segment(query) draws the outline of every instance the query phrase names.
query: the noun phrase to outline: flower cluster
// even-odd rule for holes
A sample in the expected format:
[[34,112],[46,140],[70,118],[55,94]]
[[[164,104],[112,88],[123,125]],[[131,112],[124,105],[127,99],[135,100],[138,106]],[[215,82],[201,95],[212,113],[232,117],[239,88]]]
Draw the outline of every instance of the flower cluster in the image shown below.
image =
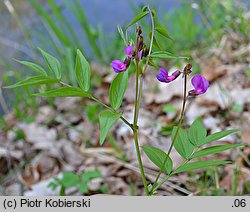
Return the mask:
[[[142,35],[142,30],[140,26],[139,26],[136,31],[136,39],[135,46],[131,45],[127,45],[124,51],[126,55],[126,57],[124,61],[118,60],[113,60],[110,64],[115,72],[118,73],[126,71],[130,64],[131,60],[139,60],[145,57],[149,54],[149,50],[145,44],[144,39]],[[195,74],[191,80],[191,82],[194,88],[187,93],[190,95],[197,95],[204,94],[207,90],[210,85],[208,81],[202,75],[198,74]],[[177,70],[171,74],[165,69],[164,68],[160,68],[159,70],[160,72],[156,77],[160,82],[169,83],[171,82],[180,76],[182,72],[178,70]],[[191,72],[192,65],[191,64],[187,64],[185,68],[184,67],[183,75],[189,75]]]
[[115,72],[118,73],[126,71],[130,64],[131,60],[140,59],[143,57],[146,57],[148,54],[149,50],[146,45],[145,45],[143,36],[142,35],[142,31],[140,26],[139,26],[136,31],[136,44],[135,46],[131,45],[126,46],[124,52],[126,55],[126,57],[124,61],[118,60],[113,60],[110,65],[111,65]]
[[[129,67],[131,59],[133,59],[135,56],[135,46],[127,46],[124,51],[127,56],[125,60],[124,61],[123,63],[121,60],[113,60],[111,63],[111,65],[115,72],[117,73],[127,71],[125,70]],[[141,56],[141,53],[138,53],[138,58],[142,57]]]
[[[195,74],[191,80],[192,86],[193,84],[194,89],[193,89],[188,92],[190,96],[191,95],[197,95],[204,94],[207,90],[210,85],[208,81],[207,81],[205,77],[204,77],[200,74]],[[171,82],[177,78],[181,73],[179,70],[177,70],[170,75],[167,70],[163,69],[165,68],[161,68],[159,69],[160,73],[155,77],[161,82],[163,82],[167,83]],[[190,72],[186,74],[190,74],[191,72],[192,71],[188,70]]]

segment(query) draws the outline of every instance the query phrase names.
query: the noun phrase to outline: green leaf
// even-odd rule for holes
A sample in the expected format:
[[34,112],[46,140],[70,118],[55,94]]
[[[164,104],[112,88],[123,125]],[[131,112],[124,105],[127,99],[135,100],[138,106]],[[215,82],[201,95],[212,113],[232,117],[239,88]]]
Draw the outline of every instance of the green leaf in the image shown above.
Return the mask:
[[101,173],[97,170],[93,171],[85,171],[82,175],[81,177],[83,181],[88,182],[93,179],[101,177]]
[[88,181],[89,183],[92,179],[101,177],[101,173],[97,170],[95,171],[86,171],[82,174],[81,179],[79,190],[79,192],[85,193],[88,192]]
[[123,72],[118,74],[117,75],[111,84],[109,92],[110,102],[111,106],[116,110],[121,106],[124,95],[128,85],[128,71]]
[[140,20],[144,17],[149,14],[149,11],[144,11],[146,12],[142,12],[137,15],[126,27],[126,30],[128,28]]
[[47,76],[35,76],[19,82],[13,85],[3,87],[6,88],[14,88],[26,86],[37,85],[45,84],[50,83],[54,83],[59,81],[60,80]]
[[175,174],[183,172],[190,171],[196,169],[203,168],[211,166],[215,166],[227,164],[231,163],[231,161],[225,161],[218,160],[214,161],[201,161],[195,162],[184,164],[177,168],[173,173],[174,174]]
[[230,144],[228,145],[222,145],[214,146],[206,148],[203,149],[193,154],[191,158],[195,158],[204,156],[212,154],[215,154],[229,149],[237,147],[244,146],[243,144]]
[[142,12],[144,12],[148,10],[148,5],[147,7],[146,5],[142,7]]
[[232,110],[239,113],[243,111],[244,107],[244,105],[242,104],[236,104],[238,103],[234,104],[232,107]]
[[91,94],[88,93],[81,90],[82,89],[71,87],[62,87],[60,88],[59,88],[42,93],[32,94],[35,96],[53,97],[84,97],[91,98]]
[[103,144],[109,130],[117,120],[121,117],[122,113],[115,113],[108,110],[104,110],[106,111],[102,111],[99,115],[100,132],[100,145],[102,145]]
[[204,144],[206,144],[220,139],[227,136],[228,135],[236,132],[240,130],[236,129],[234,130],[224,130],[226,131],[217,132],[206,137]]
[[207,133],[207,131],[205,127],[201,121],[200,118],[197,118],[192,124],[188,131],[188,137],[191,143],[196,146],[202,146],[204,144]]
[[52,189],[53,192],[59,185],[58,183],[54,182],[50,182],[47,187]]
[[63,177],[60,181],[61,183],[66,189],[77,185],[80,183],[80,177],[77,175],[71,172],[65,172],[63,173]]
[[165,105],[162,110],[162,111],[166,113],[175,112],[177,110],[175,106],[173,105]]
[[[166,159],[167,155],[165,152],[155,147],[151,146],[143,146],[142,148],[145,153],[148,157],[155,165],[161,169],[161,168],[163,164],[165,159]],[[168,174],[170,174],[172,170],[173,163],[170,157],[168,157],[166,164],[165,162],[165,167],[162,169]]]
[[185,131],[181,128],[180,128],[176,137],[176,140],[174,141],[174,138],[177,131],[177,127],[174,127],[172,131],[172,136],[171,134],[172,142],[175,141],[174,142],[174,146],[175,148],[178,153],[184,158],[188,159],[190,157],[194,150],[194,147],[190,142],[187,135],[186,131]]
[[86,105],[85,109],[86,113],[86,114],[89,120],[93,123],[97,123],[98,121],[98,116],[95,115],[102,109],[100,108],[102,108],[99,103],[95,103],[91,104]]
[[80,182],[79,186],[80,184],[79,191],[79,192],[83,193],[87,193],[88,191],[88,187],[87,182],[83,181],[81,182]]
[[153,53],[149,56],[152,58],[168,59],[190,59],[190,57],[177,55],[173,54],[169,52],[163,51],[158,51]]
[[18,60],[15,59],[15,61],[27,67],[37,73],[40,74],[47,76],[48,75],[44,69],[40,65],[30,62],[26,61],[22,61]]
[[169,34],[166,28],[165,27],[157,26],[155,29],[155,31],[162,35],[171,40],[173,40],[171,36]]
[[118,23],[117,28],[117,29],[121,37],[124,41],[125,43],[126,41],[126,39],[122,28]]
[[88,91],[90,87],[90,66],[88,62],[83,55],[79,49],[77,51],[76,62],[76,66],[75,68],[77,81],[81,89],[85,91]]
[[149,63],[148,64],[153,67],[156,68],[158,68],[158,64],[157,66],[152,59],[153,58],[149,58]]
[[43,57],[49,68],[55,75],[57,79],[61,79],[61,65],[59,61],[53,56],[39,48],[38,48],[41,53],[43,56]]

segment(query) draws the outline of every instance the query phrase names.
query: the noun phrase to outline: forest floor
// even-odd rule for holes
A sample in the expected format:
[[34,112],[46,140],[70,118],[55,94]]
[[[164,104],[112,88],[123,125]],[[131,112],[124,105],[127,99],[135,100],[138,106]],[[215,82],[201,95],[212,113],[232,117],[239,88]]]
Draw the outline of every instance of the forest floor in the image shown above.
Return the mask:
[[[88,191],[85,195],[100,193],[109,193],[117,195],[143,195],[143,185],[141,181],[136,156],[132,133],[130,129],[119,120],[111,130],[107,140],[103,146],[99,146],[99,125],[97,120],[99,108],[91,101],[78,98],[56,98],[54,105],[43,102],[36,112],[32,111],[28,115],[33,116],[34,120],[29,122],[18,120],[14,112],[5,116],[6,125],[0,132],[0,195],[59,195],[58,188],[53,191],[48,185],[56,176],[60,178],[64,171],[71,171],[79,174],[91,170],[99,170],[101,177],[91,180],[88,184]],[[210,133],[228,129],[241,129],[238,133],[225,137],[222,143],[244,143],[246,147],[226,151],[206,158],[232,160],[233,163],[221,167],[180,174],[172,178],[158,190],[158,195],[229,195],[233,191],[235,176],[237,181],[236,194],[248,194],[250,185],[250,43],[239,43],[238,36],[223,36],[218,48],[212,48],[203,55],[199,55],[194,52],[192,56],[195,61],[202,68],[202,74],[212,83],[207,93],[192,99],[188,102],[183,127],[190,125],[198,116],[202,117],[203,122]],[[182,87],[182,80],[180,76],[174,83],[166,84],[158,82],[155,77],[158,71],[147,71],[144,85],[139,122],[139,139],[140,145],[152,145],[167,151],[170,144],[169,128],[177,123],[181,105]],[[110,84],[115,75],[111,70],[108,75],[104,67],[100,67],[96,64],[92,64],[92,69],[104,80],[94,91],[95,95],[108,104],[108,93]],[[134,81],[131,77],[122,107],[124,116],[129,120],[133,118]],[[157,167],[142,153],[143,162],[148,182],[153,182],[157,174]],[[176,167],[182,160],[175,150],[170,154]],[[66,190],[66,195],[82,195],[75,187]],[[176,70],[173,66],[170,70]]]

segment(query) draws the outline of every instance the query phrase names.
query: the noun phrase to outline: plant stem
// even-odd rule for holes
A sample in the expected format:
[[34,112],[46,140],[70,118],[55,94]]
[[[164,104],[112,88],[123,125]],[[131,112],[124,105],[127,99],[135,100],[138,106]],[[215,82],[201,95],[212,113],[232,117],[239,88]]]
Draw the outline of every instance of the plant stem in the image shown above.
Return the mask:
[[[143,75],[146,70],[148,66],[150,56],[152,49],[154,34],[154,21],[152,13],[148,5],[148,10],[150,14],[151,18],[152,27],[152,31],[150,44],[149,55],[147,56],[147,60],[144,68],[141,74],[140,82],[140,86],[139,83],[139,59],[137,58],[135,59],[136,77],[136,91],[135,98],[134,117],[134,121],[133,126],[134,130],[133,131],[136,150],[138,162],[140,169],[141,175],[145,190],[147,197],[149,194],[149,192],[146,179],[142,161],[141,156],[139,145],[138,136],[138,127],[137,125],[140,107],[140,100],[142,95]],[[138,55],[138,42],[136,44],[136,55]],[[136,39],[136,41],[138,41],[138,36]]]
[[183,100],[181,113],[180,120],[179,120],[176,132],[174,136],[171,144],[166,157],[164,160],[164,161],[157,176],[155,181],[150,192],[151,196],[153,192],[156,187],[156,186],[161,174],[162,174],[164,168],[166,164],[170,154],[173,148],[175,142],[184,117],[185,108],[187,96],[187,78],[188,72],[187,74],[187,70],[185,67],[184,71],[183,76],[184,74],[184,83],[183,96]]
[[152,30],[150,42],[149,51],[146,62],[144,69],[142,72],[142,77],[143,75],[146,70],[148,66],[149,61],[152,50],[154,38],[155,27],[153,15],[151,10],[149,6],[148,5],[148,10],[150,15],[151,21],[151,26]]
[[[115,110],[111,107],[110,107],[104,103],[102,102],[98,99],[93,96],[92,95],[91,99],[96,102],[98,103],[109,110],[116,113],[117,111]],[[134,129],[133,125],[126,120],[122,115],[120,118],[120,119],[133,130],[134,130]],[[72,87],[72,86],[62,81],[59,82],[59,83],[64,86],[68,87]]]
[[[151,192],[149,193],[154,193],[157,189],[161,187],[161,185],[162,185],[171,177],[176,173],[174,172],[173,172],[167,176],[157,185],[156,185],[154,189],[152,188]],[[190,161],[189,159],[188,159],[184,161],[180,166],[175,169],[176,170],[180,167],[184,165]]]
[[[93,96],[92,95],[92,100],[93,100],[106,108],[111,111],[115,113],[118,111],[115,110],[111,107],[110,107],[104,103],[102,102],[98,99]],[[120,119],[133,130],[134,129],[132,124],[127,121],[122,115],[120,118]]]
[[145,191],[147,196],[149,195],[149,192],[146,179],[145,175],[142,161],[141,156],[139,145],[138,136],[138,129],[134,129],[133,134],[134,132],[134,138],[136,150],[138,163],[139,165],[140,170],[143,183]]
[[74,87],[62,81],[59,82],[59,83],[64,86],[69,87]]
[[139,104],[140,99],[137,97],[141,97],[137,94],[141,93],[141,91],[139,91],[139,71],[138,64],[138,60],[137,58],[135,62],[136,74],[136,88],[135,101],[134,114],[134,118],[133,127],[134,127],[133,131],[135,144],[137,157],[138,162],[140,170],[143,183],[147,197],[149,194],[149,192],[145,175],[142,161],[141,156],[139,145],[138,136],[138,126],[137,126],[139,110],[140,109]]

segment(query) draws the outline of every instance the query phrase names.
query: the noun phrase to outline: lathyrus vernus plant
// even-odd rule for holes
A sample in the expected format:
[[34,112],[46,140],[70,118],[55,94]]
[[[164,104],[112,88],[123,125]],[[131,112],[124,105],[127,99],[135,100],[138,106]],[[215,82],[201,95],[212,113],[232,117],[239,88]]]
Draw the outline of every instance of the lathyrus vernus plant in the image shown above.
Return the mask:
[[[155,10],[151,11],[149,7],[145,6],[140,14],[139,14],[125,27],[125,31],[118,25],[118,30],[125,45],[125,59],[122,61],[118,59],[112,61],[111,65],[113,69],[117,74],[110,86],[109,95],[109,105],[101,101],[90,93],[90,77],[91,73],[90,66],[80,50],[77,50],[75,66],[75,74],[79,87],[74,87],[61,80],[61,66],[59,60],[39,48],[49,69],[47,70],[37,64],[25,61],[18,61],[39,74],[38,76],[32,77],[5,88],[17,88],[22,86],[26,86],[48,84],[56,84],[61,85],[53,90],[49,90],[43,93],[34,94],[35,96],[52,97],[82,97],[90,99],[99,104],[106,109],[99,113],[100,133],[100,146],[104,143],[107,133],[117,120],[120,119],[130,128],[133,133],[136,152],[142,180],[145,190],[145,195],[151,195],[156,194],[157,189],[169,179],[173,175],[195,169],[226,164],[230,161],[214,160],[212,161],[200,159],[204,156],[221,152],[233,148],[243,146],[240,144],[218,145],[205,148],[201,148],[206,144],[220,139],[238,130],[228,130],[207,135],[207,131],[199,118],[194,121],[189,129],[184,130],[181,126],[184,118],[185,110],[185,105],[189,98],[203,94],[209,89],[209,83],[201,74],[196,74],[191,80],[194,89],[187,91],[188,78],[191,73],[192,65],[188,63],[182,71],[178,70],[171,74],[163,68],[159,69],[160,73],[156,77],[161,83],[171,83],[178,77],[183,77],[183,96],[182,107],[178,124],[172,131],[172,142],[167,153],[162,150],[152,146],[142,146],[142,149],[148,157],[155,165],[159,167],[159,172],[153,184],[149,184],[146,178],[139,143],[138,132],[140,128],[138,124],[142,92],[142,86],[146,72],[149,66],[157,67],[157,61],[160,59],[185,59],[189,60],[189,57],[176,55],[166,51],[158,50],[160,46],[155,37],[155,33],[165,37],[171,39],[166,28],[158,24]],[[135,99],[133,124],[124,118],[122,109],[120,109],[126,89],[128,85],[129,75],[127,69],[134,62],[135,84]],[[143,31],[140,26],[136,26],[136,34],[135,39],[129,39],[127,29],[146,16],[150,16],[151,24],[151,31],[149,34],[149,43],[145,42]],[[173,162],[170,156],[173,146],[185,161],[173,170]],[[162,174],[166,176],[159,182],[158,182]],[[199,158],[194,162],[191,160]]]

